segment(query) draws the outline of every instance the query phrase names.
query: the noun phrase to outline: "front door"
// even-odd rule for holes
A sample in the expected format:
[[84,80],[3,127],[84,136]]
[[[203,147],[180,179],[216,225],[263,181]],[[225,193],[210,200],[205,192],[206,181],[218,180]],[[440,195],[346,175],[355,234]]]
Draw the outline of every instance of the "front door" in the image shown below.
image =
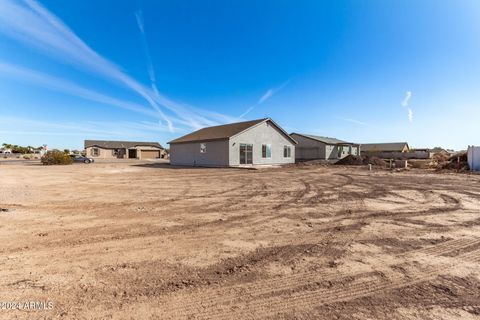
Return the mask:
[[253,162],[253,144],[240,144],[239,154],[240,158],[240,164],[252,164]]

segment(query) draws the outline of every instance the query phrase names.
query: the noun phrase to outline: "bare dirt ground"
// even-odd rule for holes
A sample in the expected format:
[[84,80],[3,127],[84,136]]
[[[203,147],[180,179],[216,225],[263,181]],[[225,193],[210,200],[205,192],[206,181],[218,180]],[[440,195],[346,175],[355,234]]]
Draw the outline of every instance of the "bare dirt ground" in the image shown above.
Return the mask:
[[363,167],[316,166],[258,170],[220,169],[173,169],[163,165],[129,162],[47,167],[39,165],[0,165],[0,207],[10,211],[0,213],[0,289],[2,301],[51,301],[54,307],[49,310],[0,310],[1,319],[286,319],[480,319],[480,176],[461,174],[436,174],[425,171],[393,172],[378,170],[370,172]]

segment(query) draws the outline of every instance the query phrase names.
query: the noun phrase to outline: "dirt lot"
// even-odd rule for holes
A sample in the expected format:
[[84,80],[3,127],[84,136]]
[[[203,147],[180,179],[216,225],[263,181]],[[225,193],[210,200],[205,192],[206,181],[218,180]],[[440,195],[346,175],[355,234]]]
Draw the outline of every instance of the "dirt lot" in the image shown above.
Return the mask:
[[478,319],[480,315],[480,176],[461,174],[438,174],[421,171],[402,173],[379,170],[371,172],[362,167],[317,166],[259,170],[219,169],[173,169],[163,165],[129,162],[47,167],[33,164],[0,165],[0,208],[10,209],[0,213],[1,268],[0,301],[49,301],[54,304],[51,310],[0,310],[0,318],[135,319]]

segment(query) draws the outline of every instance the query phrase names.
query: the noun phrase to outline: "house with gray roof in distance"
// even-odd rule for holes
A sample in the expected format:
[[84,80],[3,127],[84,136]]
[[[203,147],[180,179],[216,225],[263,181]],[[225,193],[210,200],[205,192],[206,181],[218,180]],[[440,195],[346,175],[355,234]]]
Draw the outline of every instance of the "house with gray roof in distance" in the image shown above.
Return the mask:
[[318,136],[309,134],[291,133],[292,138],[296,140],[298,143],[296,147],[296,160],[311,160],[315,159],[326,160],[332,160],[341,159],[349,155],[359,155],[360,151],[360,145],[356,143],[352,143],[334,138]]
[[145,142],[123,141],[88,140],[84,140],[84,144],[85,152],[88,157],[103,159],[152,159],[163,158],[167,156],[165,149],[157,142]]
[[295,162],[295,149],[296,141],[270,118],[259,119],[204,128],[170,141],[170,164],[176,165],[221,167],[236,166],[265,165],[281,165]]

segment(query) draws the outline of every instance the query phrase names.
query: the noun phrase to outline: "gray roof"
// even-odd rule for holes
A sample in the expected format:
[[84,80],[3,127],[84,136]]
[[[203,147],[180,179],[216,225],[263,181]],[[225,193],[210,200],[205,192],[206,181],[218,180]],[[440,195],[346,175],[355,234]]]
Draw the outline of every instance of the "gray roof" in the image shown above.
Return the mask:
[[203,128],[178,138],[169,142],[169,144],[193,142],[204,141],[221,140],[228,139],[246,130],[251,127],[263,122],[269,121],[277,127],[288,139],[293,141],[296,145],[296,141],[292,138],[272,120],[269,118],[265,118],[261,119],[234,123],[223,125],[215,126]]
[[367,152],[389,152],[387,151],[400,152],[404,150],[405,144],[409,150],[408,142],[397,142],[393,143],[376,143],[362,144],[361,146],[361,150]]
[[116,141],[96,140],[85,140],[84,145],[85,148],[95,146],[102,148],[109,149],[132,148],[138,146],[148,146],[155,147],[163,149],[163,147],[157,142],[146,142],[124,141]]
[[334,138],[330,137],[326,137],[313,135],[307,134],[295,133],[291,133],[291,135],[295,135],[294,134],[315,140],[326,144],[335,145],[342,145],[346,144],[351,145],[357,145],[359,144],[348,142]]

